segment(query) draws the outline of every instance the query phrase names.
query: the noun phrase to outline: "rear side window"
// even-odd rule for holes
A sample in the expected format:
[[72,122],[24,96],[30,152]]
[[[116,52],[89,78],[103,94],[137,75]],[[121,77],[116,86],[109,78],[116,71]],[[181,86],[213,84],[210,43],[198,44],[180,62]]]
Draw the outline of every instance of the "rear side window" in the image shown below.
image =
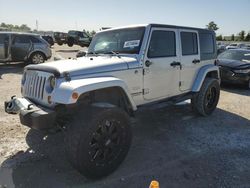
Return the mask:
[[202,33],[199,35],[200,39],[200,43],[201,53],[204,54],[209,54],[214,53],[215,49],[214,48],[214,42],[213,35],[208,33]]
[[22,35],[18,35],[20,36],[16,36],[14,40],[14,43],[25,44],[30,43],[30,40],[28,36]]
[[198,49],[197,38],[197,34],[192,32],[181,32],[181,37],[182,51],[182,55],[193,55],[198,54]]
[[167,57],[176,56],[176,45],[175,32],[171,31],[153,31],[151,38],[151,39],[148,52],[148,57],[150,58],[163,57]]
[[32,43],[41,43],[41,39],[40,41],[37,37],[31,36],[30,37],[30,41],[31,39]]

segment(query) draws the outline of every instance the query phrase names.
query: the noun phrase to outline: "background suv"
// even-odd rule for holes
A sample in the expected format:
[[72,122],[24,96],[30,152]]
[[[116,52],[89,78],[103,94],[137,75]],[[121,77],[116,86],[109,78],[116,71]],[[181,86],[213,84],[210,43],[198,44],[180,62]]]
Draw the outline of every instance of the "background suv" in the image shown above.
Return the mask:
[[43,39],[42,39],[40,35],[24,33],[6,32],[0,32],[0,62],[4,62],[21,61],[30,62],[34,64],[37,64],[42,63],[46,60],[50,58],[52,54],[51,52],[50,45]]

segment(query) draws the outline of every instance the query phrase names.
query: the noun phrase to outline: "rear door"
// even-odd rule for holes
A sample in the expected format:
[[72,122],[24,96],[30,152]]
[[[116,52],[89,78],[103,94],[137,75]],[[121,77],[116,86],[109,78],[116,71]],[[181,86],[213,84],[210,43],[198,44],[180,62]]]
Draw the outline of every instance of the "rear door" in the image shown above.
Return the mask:
[[144,98],[147,100],[152,100],[160,98],[165,98],[180,94],[179,85],[180,67],[179,44],[178,42],[179,40],[177,29],[167,28],[152,28],[151,30],[149,44],[147,49],[147,53],[144,62]]
[[9,44],[9,35],[5,34],[0,34],[0,60],[3,61],[7,59],[8,58]]
[[179,31],[181,44],[181,57],[182,69],[180,75],[180,90],[183,92],[191,90],[194,81],[198,71],[201,65],[200,64],[200,53],[199,42],[198,31],[192,30],[184,30],[180,29]]
[[12,60],[17,61],[21,61],[25,60],[25,59],[28,55],[32,46],[31,40],[30,40],[29,36],[23,35],[15,35],[13,41],[12,40],[12,45],[11,50]]

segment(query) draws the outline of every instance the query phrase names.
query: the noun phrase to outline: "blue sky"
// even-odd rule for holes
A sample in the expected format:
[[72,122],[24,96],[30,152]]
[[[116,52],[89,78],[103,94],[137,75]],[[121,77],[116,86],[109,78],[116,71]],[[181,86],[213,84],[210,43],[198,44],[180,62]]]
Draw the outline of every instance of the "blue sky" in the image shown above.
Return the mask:
[[203,28],[210,21],[215,21],[220,28],[217,33],[225,35],[237,34],[241,30],[250,31],[250,0],[240,0],[236,1],[222,0],[136,0],[125,0],[121,1],[117,0],[62,0],[58,1],[52,0],[0,0],[0,22],[19,24],[25,23],[34,29],[36,20],[39,22],[39,29],[44,30],[63,31],[67,31],[70,29],[76,29],[80,30],[84,29],[91,30],[97,30],[102,27],[111,26],[117,26],[142,23],[160,23],[187,26],[199,27]]

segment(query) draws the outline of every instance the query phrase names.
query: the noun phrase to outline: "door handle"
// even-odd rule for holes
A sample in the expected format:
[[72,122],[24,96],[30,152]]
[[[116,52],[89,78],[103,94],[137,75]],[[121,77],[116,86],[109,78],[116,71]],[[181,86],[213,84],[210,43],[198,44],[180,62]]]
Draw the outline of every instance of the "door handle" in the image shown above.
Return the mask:
[[200,60],[199,59],[195,59],[191,62],[195,64],[200,63]]
[[154,63],[148,60],[145,62],[146,67],[148,67],[152,65]]
[[173,61],[170,65],[174,67],[177,66],[181,66],[181,63],[179,62]]

